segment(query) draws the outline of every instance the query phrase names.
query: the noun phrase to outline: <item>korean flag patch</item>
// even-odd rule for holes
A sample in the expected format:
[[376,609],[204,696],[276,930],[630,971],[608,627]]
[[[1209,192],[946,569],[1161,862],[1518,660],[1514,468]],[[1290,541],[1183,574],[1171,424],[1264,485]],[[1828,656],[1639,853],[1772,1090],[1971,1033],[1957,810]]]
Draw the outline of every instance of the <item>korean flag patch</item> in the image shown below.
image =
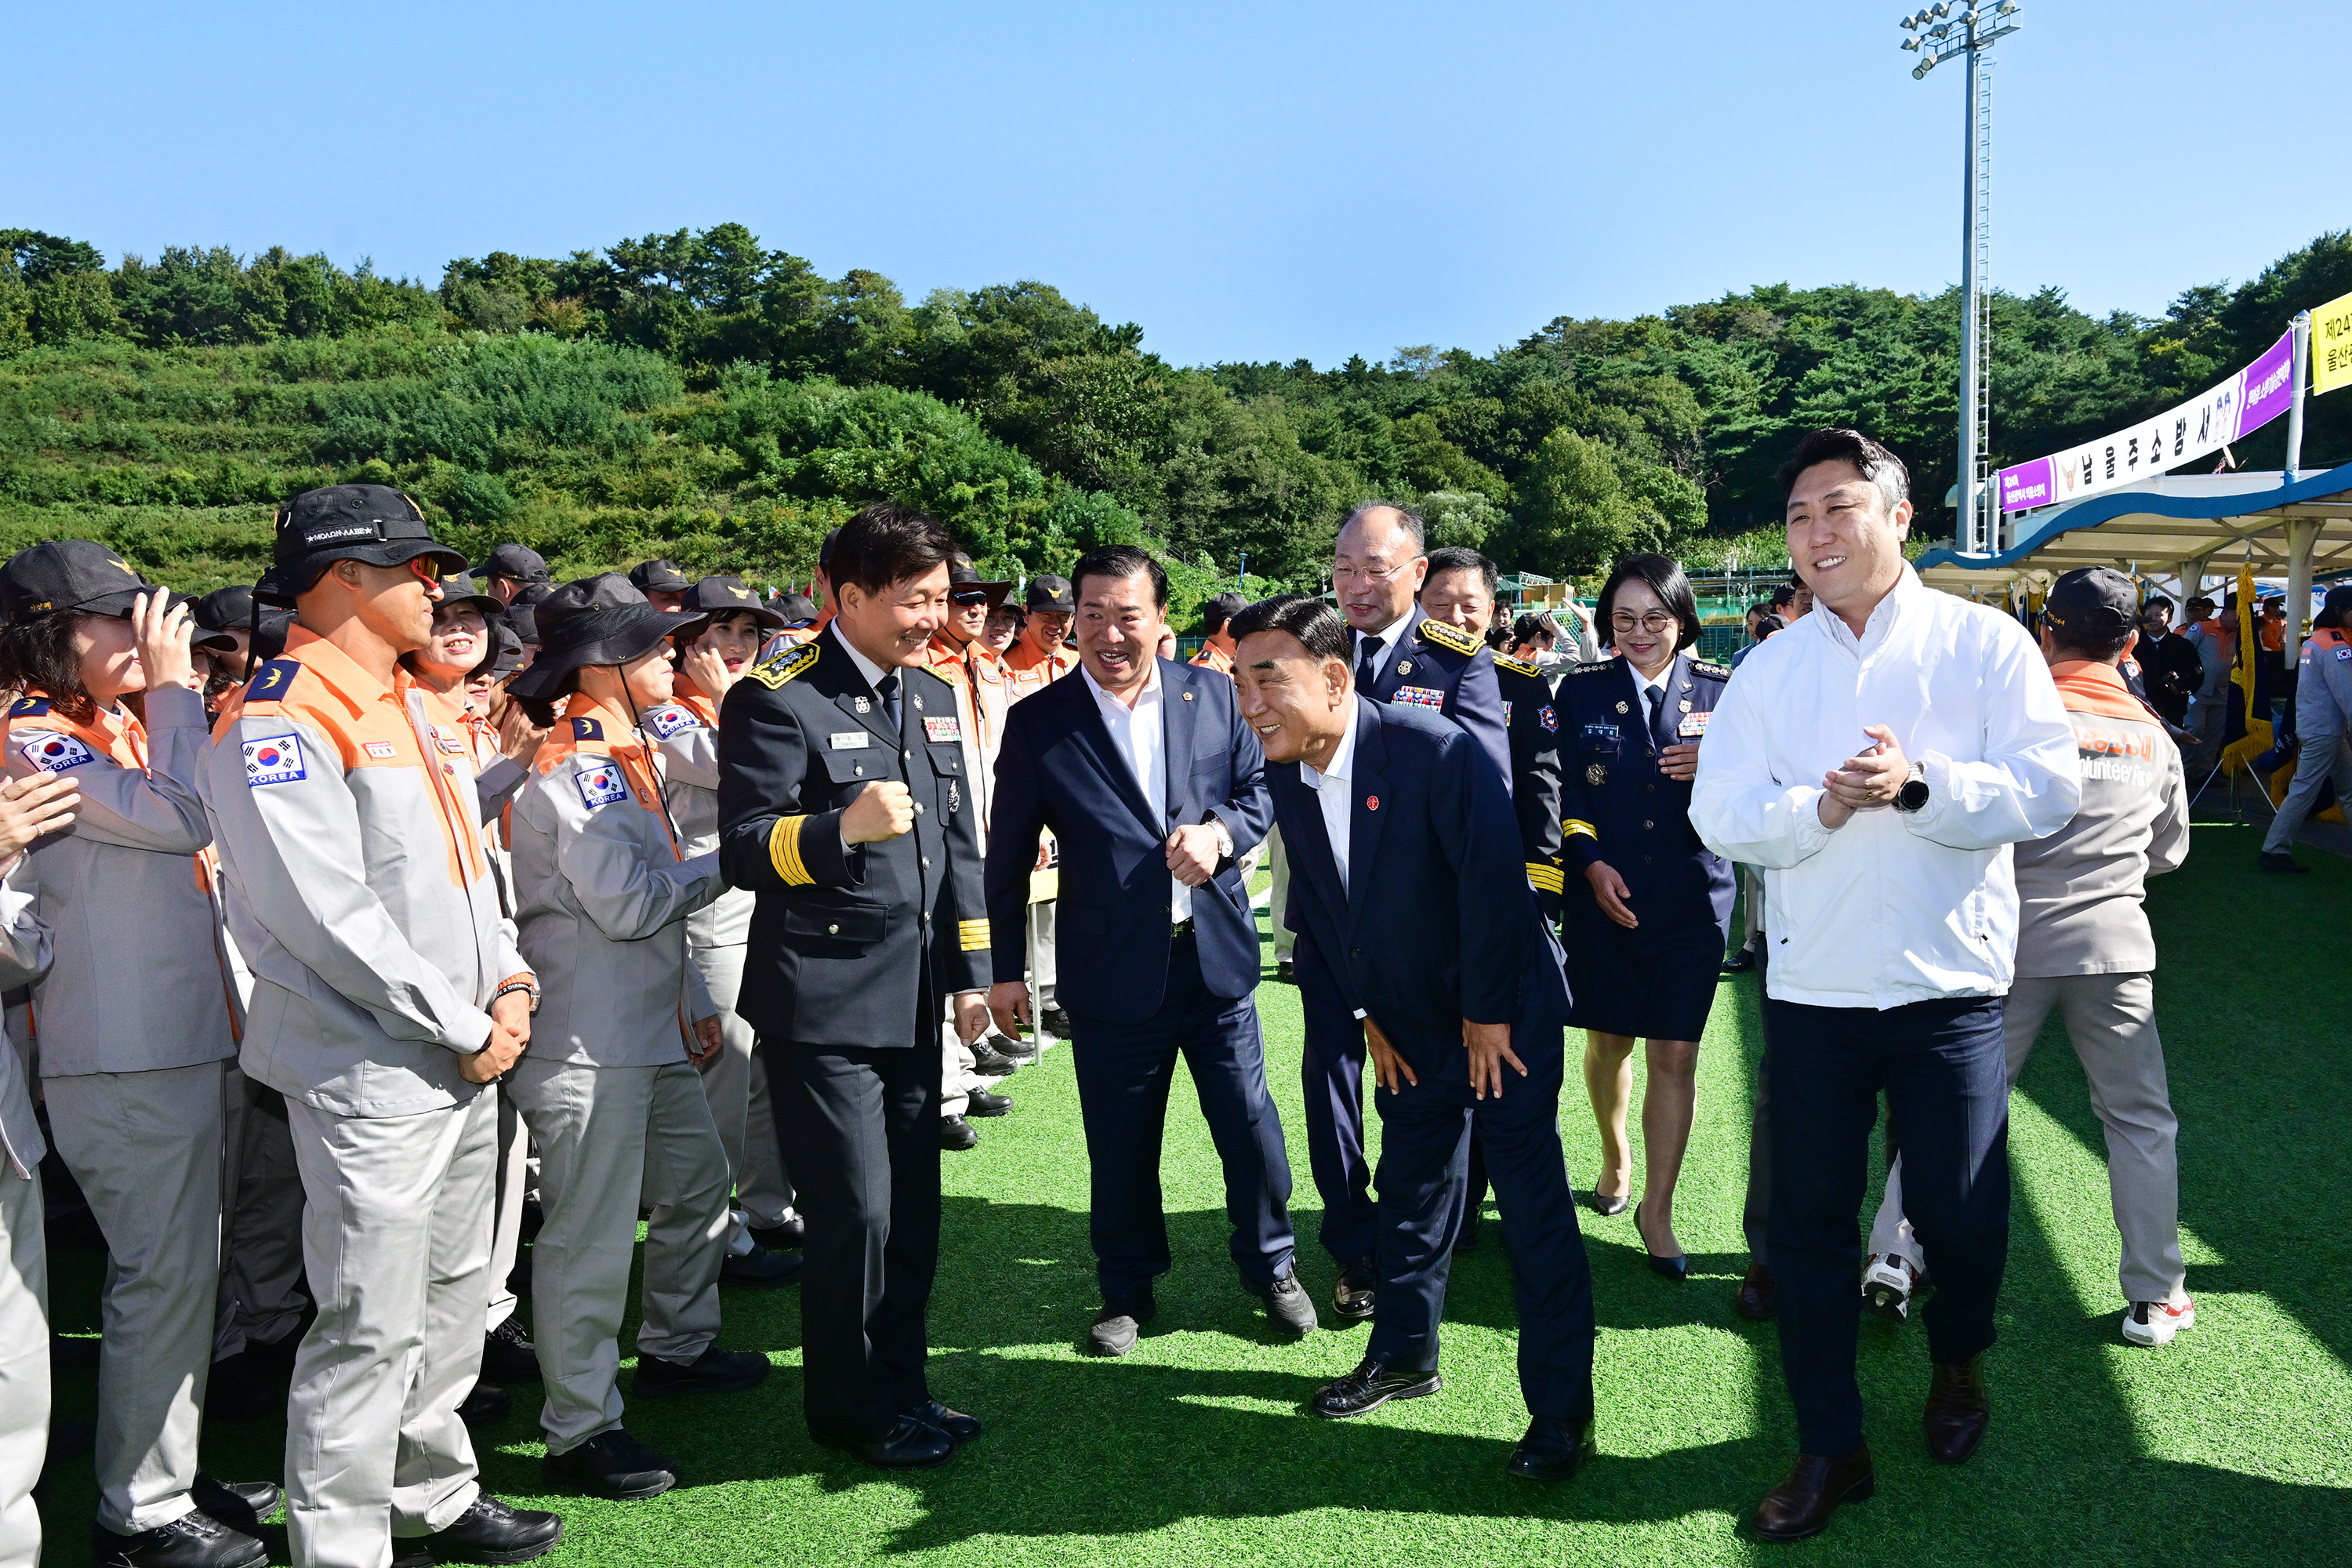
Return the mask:
[[291,733],[245,741],[243,744],[243,756],[249,786],[257,786],[299,781],[307,777],[299,740]]
[[667,739],[686,730],[700,727],[700,721],[688,710],[679,705],[667,705],[649,710],[645,716],[646,726],[659,739]]
[[583,768],[574,778],[585,806],[592,810],[629,798],[629,791],[618,764],[608,760]]
[[47,772],[56,773],[94,762],[97,755],[86,743],[75,736],[60,733],[41,733],[20,749],[19,754],[30,767]]

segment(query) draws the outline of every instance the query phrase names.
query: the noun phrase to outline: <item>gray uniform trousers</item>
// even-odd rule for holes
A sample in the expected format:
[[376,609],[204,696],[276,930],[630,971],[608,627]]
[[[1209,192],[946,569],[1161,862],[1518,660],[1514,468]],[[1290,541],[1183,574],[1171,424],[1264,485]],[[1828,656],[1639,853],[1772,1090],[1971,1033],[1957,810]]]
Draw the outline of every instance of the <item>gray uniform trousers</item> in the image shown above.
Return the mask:
[[230,1093],[242,1094],[242,1081],[226,1060],[186,1067],[58,1076],[44,1080],[53,1142],[87,1197],[110,1254],[103,1306],[96,1448],[99,1522],[125,1535],[158,1527],[191,1511],[204,1397],[210,1366],[221,1266],[222,1183]]
[[533,1245],[533,1335],[546,1394],[541,1421],[550,1454],[561,1454],[622,1423],[618,1344],[640,1206],[649,1208],[643,1273],[638,1352],[690,1363],[715,1341],[721,1322],[718,1281],[730,1226],[728,1162],[696,1069],[688,1064],[604,1068],[526,1056],[506,1080],[539,1148],[545,1222]]
[[20,1177],[5,1151],[0,1151],[0,1568],[36,1568],[41,1556],[42,1523],[31,1494],[45,1461],[50,1408],[49,1340],[42,1189],[37,1167]]
[[[782,1160],[756,1032],[734,1009],[741,984],[746,947],[740,943],[721,946],[693,945],[689,954],[719,1011],[723,1049],[700,1071],[704,1089],[733,1181],[737,1206],[751,1227],[767,1228],[782,1224],[792,1211],[794,1195]],[[741,1250],[730,1235],[730,1250]]]
[[[2144,973],[2018,978],[2003,1008],[2008,1080],[2013,1088],[2052,1010],[2060,1010],[2088,1083],[2090,1100],[2105,1129],[2112,1208],[2121,1240],[2120,1288],[2126,1302],[2177,1302],[2184,1300],[2185,1269],[2178,1229],[2177,1120],[2169,1103],[2166,1068],[2153,1010],[2151,979]],[[1899,1157],[1874,1226],[1870,1250],[1917,1253],[1898,1236],[1902,1206]]]
[[2291,849],[2296,835],[2314,806],[2323,782],[2333,779],[2337,801],[2345,805],[2347,816],[2352,816],[2352,743],[2341,735],[2308,735],[2302,738],[2296,767],[2287,795],[2278,809],[2262,847],[2264,853],[2283,853]]
[[404,1116],[349,1117],[289,1099],[289,1122],[305,1194],[303,1252],[320,1312],[298,1351],[288,1412],[287,1471],[289,1532],[296,1568],[386,1568],[394,1539],[423,1536],[451,1525],[480,1495],[474,1448],[457,1408],[478,1376],[488,1289],[497,1097],[484,1091],[461,1104]]
[[232,1065],[229,1074],[227,1145],[234,1153],[231,1176],[225,1187],[226,1239],[216,1312],[212,1356],[215,1363],[257,1344],[276,1344],[299,1327],[301,1310],[303,1195],[283,1101],[274,1091],[253,1083]]
[[485,1317],[485,1333],[495,1330],[515,1312],[520,1303],[509,1282],[520,1257],[521,1223],[525,1195],[530,1185],[530,1142],[509,1091],[499,1089],[498,1118],[498,1144],[494,1172],[494,1207],[489,1269],[489,1294]]

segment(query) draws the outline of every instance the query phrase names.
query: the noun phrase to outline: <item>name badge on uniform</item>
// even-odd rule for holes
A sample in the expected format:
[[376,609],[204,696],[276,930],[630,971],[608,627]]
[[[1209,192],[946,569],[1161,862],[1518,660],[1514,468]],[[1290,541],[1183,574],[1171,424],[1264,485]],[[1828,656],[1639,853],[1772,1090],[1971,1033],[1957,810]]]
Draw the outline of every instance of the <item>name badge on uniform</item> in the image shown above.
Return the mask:
[[629,791],[617,765],[605,763],[581,772],[574,780],[584,804],[591,811],[629,798]]
[[645,722],[658,739],[667,739],[686,730],[699,727],[700,721],[690,710],[681,706],[667,705],[647,711]]
[[1683,715],[1678,727],[1678,734],[1685,739],[1693,739],[1703,736],[1706,731],[1710,715],[1709,711],[1695,711]]
[[29,766],[42,771],[56,773],[94,762],[97,756],[90,747],[75,736],[58,733],[42,734],[21,748],[19,754]]
[[452,755],[463,755],[466,749],[464,742],[460,735],[447,727],[435,726],[432,730],[440,751]]
[[1445,698],[1444,690],[1438,689],[1412,686],[1402,686],[1396,689],[1390,700],[1392,705],[1408,705],[1442,710]]
[[922,719],[927,742],[936,743],[961,741],[960,715],[939,716],[926,716]]
[[862,731],[832,733],[828,737],[828,746],[834,750],[864,749],[869,745],[871,739],[869,731]]
[[289,733],[242,742],[242,752],[249,786],[257,786],[299,781],[307,777],[299,741]]
[[370,757],[381,760],[388,760],[396,757],[398,749],[392,742],[363,742],[363,749]]
[[1587,742],[1594,742],[1615,745],[1620,742],[1620,730],[1618,726],[1603,722],[1588,722],[1582,728],[1582,737]]

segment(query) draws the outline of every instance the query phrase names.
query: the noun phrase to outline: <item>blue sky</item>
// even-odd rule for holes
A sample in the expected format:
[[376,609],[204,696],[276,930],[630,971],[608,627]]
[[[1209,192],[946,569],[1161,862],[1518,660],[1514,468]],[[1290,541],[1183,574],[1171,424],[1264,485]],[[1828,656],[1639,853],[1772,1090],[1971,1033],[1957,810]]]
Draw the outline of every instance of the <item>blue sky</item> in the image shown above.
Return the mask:
[[[1915,83],[1895,20],[1911,0],[1789,4],[1182,5],[457,5],[424,0],[397,8],[216,1],[213,5],[14,7],[1,71],[15,134],[0,167],[0,220],[151,255],[168,244],[285,245],[436,281],[446,258],[499,248],[543,256],[730,218],[833,275],[860,265],[889,274],[915,299],[931,289],[1035,278],[1146,333],[1145,345],[1177,362],[1380,356],[1413,342],[1491,351],[1562,314],[1626,316],[1772,280],[1937,289],[1958,276],[1962,74],[1956,65]],[[2059,284],[2084,309],[2156,311],[2188,284],[2242,278],[2352,215],[2322,137],[2329,67],[2352,43],[2352,8],[2336,1],[2036,0],[1997,53],[1994,279],[2008,288]]]

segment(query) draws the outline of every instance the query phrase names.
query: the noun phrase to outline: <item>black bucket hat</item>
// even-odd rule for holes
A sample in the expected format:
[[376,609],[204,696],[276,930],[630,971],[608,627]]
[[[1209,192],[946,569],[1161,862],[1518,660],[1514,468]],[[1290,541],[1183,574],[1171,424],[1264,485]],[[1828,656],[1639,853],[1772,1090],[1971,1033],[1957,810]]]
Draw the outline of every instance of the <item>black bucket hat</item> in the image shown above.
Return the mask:
[[257,603],[289,608],[335,561],[350,559],[382,567],[394,567],[428,556],[446,572],[465,570],[463,553],[434,540],[422,510],[402,491],[386,486],[351,483],[302,492],[279,510],[277,518],[273,566],[253,588]]
[[109,617],[128,617],[138,596],[164,591],[147,582],[108,548],[89,540],[66,539],[46,542],[17,552],[0,567],[0,611],[11,624],[34,620],[57,613],[72,612]]
[[985,581],[981,578],[971,558],[960,552],[950,561],[950,595],[951,601],[960,601],[962,595],[975,591],[984,593],[988,606],[992,611],[1003,603],[1014,585],[1011,581]]
[[625,664],[659,647],[677,627],[701,617],[687,612],[664,612],[654,608],[640,592],[615,573],[562,584],[536,607],[539,651],[530,667],[514,679],[509,689],[519,697],[552,701],[566,678],[586,666]]
[[[740,612],[752,615],[762,626],[773,631],[785,628],[787,620],[738,576],[718,574],[704,577],[685,591],[681,609],[700,621],[720,614]],[[698,633],[698,627],[687,627],[680,634]]]
[[686,593],[692,583],[676,564],[664,557],[640,562],[626,574],[628,582],[644,593],[667,592]]

